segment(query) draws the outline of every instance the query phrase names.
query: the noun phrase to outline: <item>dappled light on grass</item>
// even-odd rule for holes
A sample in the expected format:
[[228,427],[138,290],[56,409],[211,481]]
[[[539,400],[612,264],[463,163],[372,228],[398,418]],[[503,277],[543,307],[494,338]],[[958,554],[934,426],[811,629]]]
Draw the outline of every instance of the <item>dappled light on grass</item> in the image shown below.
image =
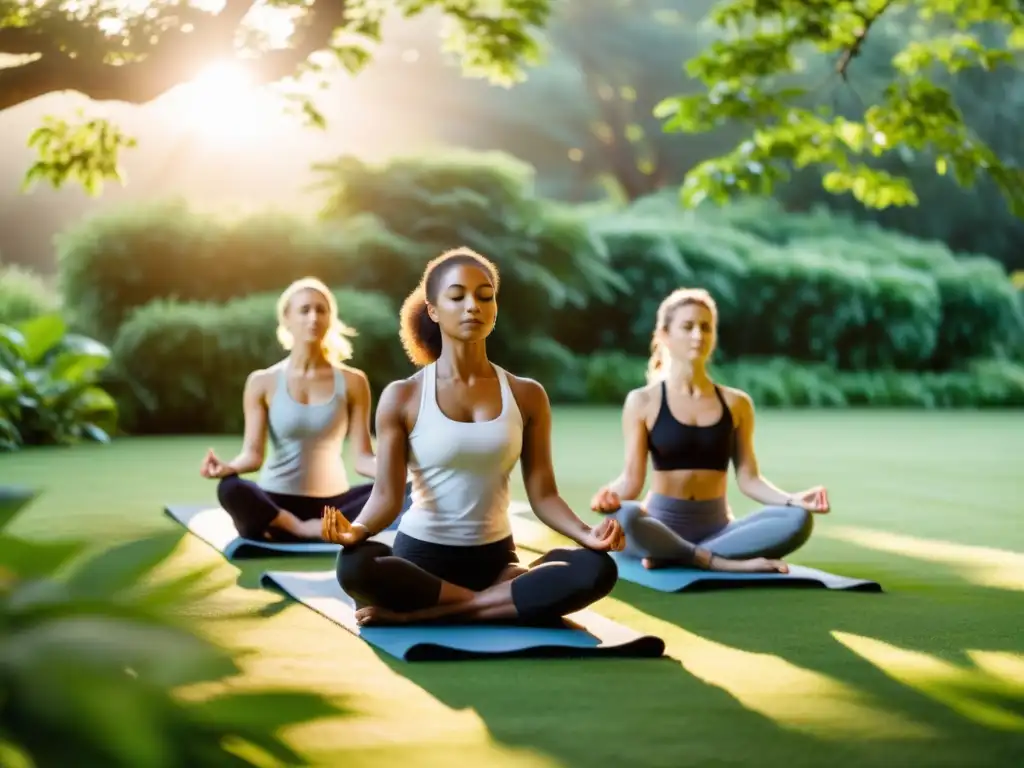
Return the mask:
[[854,687],[819,672],[806,669],[778,656],[741,650],[705,638],[643,612],[623,602],[609,598],[602,602],[608,615],[617,620],[658,635],[666,641],[666,653],[679,661],[689,673],[706,683],[724,690],[746,708],[774,722],[780,727],[822,739],[846,740],[927,739],[939,736],[933,729],[886,708],[884,703]]
[[864,528],[843,526],[823,530],[823,535],[878,551],[944,565],[952,567],[967,581],[980,586],[1024,592],[1024,554],[996,548],[956,544],[951,542],[917,537]]
[[[344,717],[301,724],[288,728],[287,741],[314,759],[319,755],[331,754],[334,765],[338,759],[348,766],[372,764],[375,750],[401,748],[423,750],[422,754],[444,754],[447,761],[437,765],[449,765],[453,749],[467,757],[467,764],[499,764],[504,768],[557,768],[557,762],[532,750],[510,747],[495,740],[482,716],[474,709],[457,709],[449,706],[404,675],[406,664],[391,665],[370,646],[307,608],[287,600],[285,610],[269,618],[255,618],[218,626],[218,635],[234,647],[259,648],[260,653],[248,655],[241,663],[246,680],[266,681],[270,685],[293,685],[296,680],[315,681],[316,689],[334,698],[350,713]],[[264,605],[277,603],[281,598],[267,591],[253,593]],[[452,668],[452,674],[472,674],[474,665],[461,663]],[[400,719],[396,719],[396,702],[400,702]]]
[[889,677],[949,707],[967,719],[993,729],[1024,732],[1024,715],[1020,714],[1024,697],[1024,656],[1012,653],[975,651],[966,652],[974,666],[958,665],[922,652],[909,650],[875,639],[842,632],[832,632],[834,637],[853,652],[875,665]]

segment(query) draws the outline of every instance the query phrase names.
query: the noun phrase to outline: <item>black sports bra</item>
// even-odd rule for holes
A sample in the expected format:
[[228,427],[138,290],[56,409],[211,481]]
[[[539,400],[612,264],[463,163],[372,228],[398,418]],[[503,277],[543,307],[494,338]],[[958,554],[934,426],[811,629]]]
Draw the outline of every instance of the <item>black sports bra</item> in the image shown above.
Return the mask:
[[655,422],[648,435],[648,447],[654,469],[659,471],[704,469],[708,470],[727,471],[734,447],[734,425],[730,410],[719,388],[715,385],[715,392],[723,408],[722,417],[715,424],[705,427],[682,424],[672,415],[668,405],[666,386],[662,381],[662,402]]

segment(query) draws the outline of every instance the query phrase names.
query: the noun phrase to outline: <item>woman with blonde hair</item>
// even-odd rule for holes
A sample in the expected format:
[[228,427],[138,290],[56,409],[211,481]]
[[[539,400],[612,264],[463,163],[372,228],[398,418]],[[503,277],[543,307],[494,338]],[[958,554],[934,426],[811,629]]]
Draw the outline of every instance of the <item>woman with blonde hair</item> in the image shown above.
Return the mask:
[[[245,423],[242,451],[226,463],[209,450],[200,466],[202,476],[219,480],[216,495],[234,522],[241,537],[277,540],[320,539],[322,515],[328,505],[354,520],[371,494],[372,482],[350,487],[342,456],[343,441],[347,438],[353,443],[355,472],[371,479],[376,476],[376,461],[370,437],[371,394],[366,374],[345,364],[352,354],[350,338],[357,333],[339,319],[335,296],[320,280],[309,277],[292,282],[280,296],[277,307],[277,337],[289,356],[273,366],[250,373],[244,385],[243,404]],[[240,476],[262,469],[258,483]],[[273,451],[265,462],[265,449],[268,439]]]
[[[705,369],[716,344],[718,310],[712,296],[702,289],[678,289],[664,299],[657,312],[647,386],[631,391],[625,399],[622,420],[625,443],[625,466],[621,475],[594,495],[592,510],[614,516],[622,525],[627,541],[625,553],[641,558],[646,568],[679,565],[721,571],[760,572],[788,572],[786,564],[779,560],[805,544],[814,526],[811,514],[829,512],[826,490],[820,485],[798,493],[785,493],[762,476],[754,449],[754,405],[748,393],[716,384]],[[766,507],[739,520],[734,519],[726,499],[729,462],[734,462],[739,489]],[[651,490],[643,504],[623,502],[637,498],[644,486],[649,455],[654,469]]]

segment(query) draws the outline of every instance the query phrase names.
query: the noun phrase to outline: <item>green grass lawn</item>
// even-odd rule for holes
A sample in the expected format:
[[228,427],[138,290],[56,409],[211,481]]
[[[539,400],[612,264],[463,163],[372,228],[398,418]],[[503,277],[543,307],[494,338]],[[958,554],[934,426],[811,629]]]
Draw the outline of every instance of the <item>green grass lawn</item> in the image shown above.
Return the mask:
[[[183,536],[173,566],[217,563],[227,589],[195,611],[220,640],[251,650],[240,685],[300,685],[346,701],[352,715],[293,729],[288,739],[317,764],[384,767],[479,765],[502,767],[681,766],[1007,766],[1024,764],[1024,529],[1020,522],[1024,436],[1024,413],[761,412],[757,440],[762,469],[771,480],[793,491],[819,482],[828,485],[834,513],[818,519],[815,534],[793,561],[883,582],[887,594],[850,594],[811,590],[747,590],[669,596],[621,582],[596,610],[666,639],[669,658],[660,660],[520,661],[405,664],[392,660],[310,611],[257,587],[258,575],[269,561],[229,564],[195,538]],[[46,492],[14,527],[27,536],[87,535],[98,543],[172,526],[161,514],[162,502],[213,500],[213,485],[198,476],[198,464],[208,444],[231,456],[238,441],[221,438],[125,439],[108,446],[34,450],[0,458],[0,480],[40,486]],[[582,512],[596,486],[617,474],[621,457],[617,411],[566,408],[555,413],[555,454],[561,492]],[[226,606],[277,607],[236,623],[215,621]],[[333,567],[330,557],[301,562],[310,567]],[[732,493],[737,514],[754,506]]]

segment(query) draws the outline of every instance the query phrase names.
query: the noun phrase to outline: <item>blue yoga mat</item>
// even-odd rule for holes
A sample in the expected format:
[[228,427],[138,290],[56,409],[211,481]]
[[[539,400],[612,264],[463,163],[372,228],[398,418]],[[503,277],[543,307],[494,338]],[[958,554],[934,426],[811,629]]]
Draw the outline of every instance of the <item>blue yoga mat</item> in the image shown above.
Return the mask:
[[552,627],[533,627],[508,623],[480,624],[426,624],[399,626],[361,627],[355,622],[355,602],[342,590],[333,571],[301,572],[270,572],[262,574],[262,586],[280,590],[382,651],[404,661],[445,661],[523,657],[540,658],[627,657],[658,658],[664,655],[665,645],[663,639],[639,633],[588,610],[573,614],[560,625]]
[[[166,514],[184,526],[192,533],[229,559],[238,559],[292,555],[337,554],[339,545],[318,541],[290,542],[278,542],[245,538],[240,536],[230,516],[220,506],[198,505],[167,505],[164,510]],[[399,517],[387,531],[392,532],[398,527]]]
[[613,553],[621,579],[663,592],[692,592],[718,589],[760,587],[815,587],[846,591],[883,592],[881,584],[869,580],[846,577],[807,567],[790,564],[789,574],[769,573],[729,573],[677,567],[649,570],[644,567],[639,559],[619,553]]

